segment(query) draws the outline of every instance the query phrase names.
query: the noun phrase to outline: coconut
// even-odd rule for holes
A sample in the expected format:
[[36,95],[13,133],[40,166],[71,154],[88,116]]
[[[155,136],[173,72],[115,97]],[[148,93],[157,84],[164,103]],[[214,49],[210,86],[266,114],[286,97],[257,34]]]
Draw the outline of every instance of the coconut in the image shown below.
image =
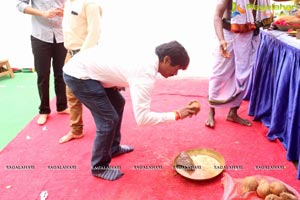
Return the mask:
[[193,171],[195,169],[194,164],[194,162],[190,156],[190,155],[185,152],[181,152],[178,158],[177,157],[177,161],[176,166],[185,169],[183,170]]
[[201,107],[199,102],[195,100],[193,101],[191,101],[188,105],[192,107],[192,108],[195,112],[196,115],[200,110],[200,106]]
[[259,183],[259,184],[256,191],[258,196],[264,198],[269,194],[270,194],[270,186],[268,182],[269,181],[267,181],[264,179],[262,179]]
[[282,200],[282,198],[274,194],[270,194],[266,196],[264,200]]
[[256,177],[254,176],[249,176],[245,177],[242,181],[242,188],[241,186],[242,191],[242,195],[248,192],[252,191],[256,191],[256,190],[258,186],[258,181]]
[[275,181],[271,183],[270,186],[270,191],[271,193],[279,196],[281,194],[279,193],[286,192],[287,192],[287,188],[284,183],[277,181]]
[[286,192],[282,192],[281,194],[280,192],[280,198],[281,196],[282,200],[297,200],[297,197],[294,195],[290,193]]

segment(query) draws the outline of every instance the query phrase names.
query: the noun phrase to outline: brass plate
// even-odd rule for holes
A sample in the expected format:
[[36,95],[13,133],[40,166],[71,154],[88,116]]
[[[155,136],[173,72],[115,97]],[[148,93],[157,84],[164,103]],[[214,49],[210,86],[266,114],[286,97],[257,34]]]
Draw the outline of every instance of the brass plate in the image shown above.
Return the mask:
[[186,170],[179,166],[177,166],[177,160],[180,154],[177,155],[174,161],[173,166],[176,171],[181,175],[186,178],[194,180],[207,180],[215,177],[219,175],[224,170],[225,166],[225,161],[223,156],[217,152],[210,149],[204,148],[200,148],[198,149],[192,149],[184,151],[186,153],[193,159],[195,167],[194,170]]

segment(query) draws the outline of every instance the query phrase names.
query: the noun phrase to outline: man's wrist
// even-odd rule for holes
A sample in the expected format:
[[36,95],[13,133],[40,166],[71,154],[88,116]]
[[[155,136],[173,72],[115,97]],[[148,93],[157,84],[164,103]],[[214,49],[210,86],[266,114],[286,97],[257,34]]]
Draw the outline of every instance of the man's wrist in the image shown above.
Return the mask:
[[181,113],[178,111],[174,111],[175,117],[176,122],[177,120],[182,119]]

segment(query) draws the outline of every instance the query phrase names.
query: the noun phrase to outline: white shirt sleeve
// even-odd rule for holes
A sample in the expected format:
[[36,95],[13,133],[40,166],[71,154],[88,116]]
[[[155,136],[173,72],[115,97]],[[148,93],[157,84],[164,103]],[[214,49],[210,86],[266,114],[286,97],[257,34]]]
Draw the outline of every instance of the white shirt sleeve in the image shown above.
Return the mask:
[[175,116],[174,112],[152,112],[151,109],[151,92],[154,86],[155,82],[155,78],[148,74],[148,76],[146,77],[141,77],[130,81],[129,85],[132,102],[133,110],[136,121],[139,126],[152,125],[160,124],[161,123],[175,121]]

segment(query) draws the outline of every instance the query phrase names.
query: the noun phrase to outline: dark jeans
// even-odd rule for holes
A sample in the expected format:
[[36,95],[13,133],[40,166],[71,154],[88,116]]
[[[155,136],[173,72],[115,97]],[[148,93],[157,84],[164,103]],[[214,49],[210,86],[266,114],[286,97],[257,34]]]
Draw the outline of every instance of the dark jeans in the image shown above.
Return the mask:
[[120,143],[121,137],[120,131],[122,120],[125,103],[125,100],[119,91],[115,89],[111,88],[103,88],[102,84],[98,81],[94,80],[83,80],[72,77],[64,73],[64,79],[66,83],[73,93],[90,111],[94,119],[96,126],[96,134],[93,147],[92,154],[91,162],[92,166],[92,172],[97,171],[97,167],[108,166],[111,161],[112,154],[118,151]]
[[32,36],[31,35],[31,40],[32,50],[34,58],[34,66],[37,73],[37,82],[40,100],[39,113],[42,114],[49,114],[51,111],[49,103],[49,91],[50,71],[51,65],[53,66],[54,80],[54,86],[56,97],[56,107],[57,111],[62,111],[67,108],[66,87],[65,83],[63,79],[63,73],[62,69],[64,65],[64,61],[66,56],[67,51],[65,48],[63,43],[48,43],[40,40]]

